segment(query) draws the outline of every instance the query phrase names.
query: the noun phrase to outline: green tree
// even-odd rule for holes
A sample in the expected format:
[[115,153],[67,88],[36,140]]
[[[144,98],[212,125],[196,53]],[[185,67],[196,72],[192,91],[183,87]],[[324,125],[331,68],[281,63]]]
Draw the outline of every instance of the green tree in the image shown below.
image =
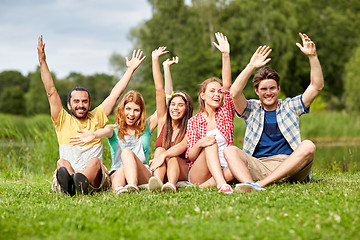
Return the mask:
[[26,92],[28,91],[30,81],[28,77],[23,76],[20,72],[16,71],[4,71],[0,73],[0,94],[1,96],[1,92],[7,88],[5,87],[18,86],[19,86],[21,90],[21,91]]
[[[360,38],[360,30],[358,26],[360,25],[360,18],[358,17],[360,10],[360,2],[356,0],[350,0],[346,1],[338,0],[300,0],[296,2],[296,16],[298,20],[300,29],[298,31],[306,32],[315,42],[318,50],[318,54],[322,65],[325,82],[325,89],[326,95],[334,95],[341,99],[344,90],[344,85],[343,81],[345,66],[354,50],[358,45],[358,41]],[[308,74],[303,72],[301,78],[308,78]],[[308,66],[306,62],[301,64]]]
[[67,78],[63,79],[55,79],[54,82],[55,85],[58,93],[60,97],[62,104],[65,108],[66,110],[67,108],[67,99],[69,91],[72,89],[74,83],[70,80]]
[[0,111],[6,113],[21,115],[25,115],[25,103],[24,94],[20,86],[11,86],[5,88],[0,96]]
[[[231,53],[232,61],[237,62],[232,71],[235,71],[234,78],[239,74],[246,65],[257,48],[262,45],[269,45],[273,50],[270,56],[272,60],[269,62],[268,66],[276,70],[281,75],[281,86],[286,95],[299,94],[300,81],[293,75],[297,75],[290,69],[293,62],[294,55],[301,54],[294,43],[299,40],[298,34],[297,20],[295,16],[295,7],[293,2],[277,0],[271,1],[262,1],[242,0],[240,1],[231,1],[225,11],[221,24],[227,26],[228,36],[231,46]],[[250,80],[245,90],[247,97],[256,97]]]
[[[151,56],[151,51],[160,46],[167,46],[170,53],[167,57],[178,55],[181,61],[171,69],[175,88],[188,91],[192,97],[196,98],[199,83],[210,76],[221,77],[221,57],[211,45],[214,33],[218,31],[222,32],[228,37],[231,47],[231,59],[233,79],[241,72],[258,46],[263,45],[269,45],[273,50],[270,56],[272,59],[268,66],[273,68],[281,75],[281,89],[285,96],[294,96],[303,92],[310,83],[310,69],[308,59],[294,44],[301,41],[298,35],[299,32],[307,33],[316,44],[325,79],[325,88],[322,94],[325,100],[333,96],[342,100],[343,88],[343,74],[345,70],[345,64],[349,59],[353,50],[357,47],[360,36],[360,19],[357,15],[360,11],[360,2],[356,0],[343,1],[339,0],[298,0],[294,1],[272,0],[192,0],[191,4],[185,4],[183,0],[165,1],[152,0],[153,15],[151,19],[139,25],[131,30],[130,35],[135,47],[143,49],[147,57]],[[138,72],[137,78],[132,81],[136,88],[142,92],[146,100],[153,99],[153,89],[151,69],[151,61],[147,60],[142,65]],[[250,82],[244,90],[247,97],[256,97]]]
[[[27,115],[31,115],[41,113],[50,113],[50,109],[48,100],[45,89],[42,82],[41,78],[40,69],[38,66],[37,69],[34,73],[29,73],[30,79],[30,85],[29,90],[25,96],[26,104],[26,111]],[[55,79],[55,75],[52,74],[53,79]]]
[[360,89],[360,76],[359,72],[360,60],[360,46],[358,46],[354,52],[353,55],[350,59],[346,64],[345,66],[344,83],[344,94],[346,105],[346,109],[351,112],[360,112],[360,93],[359,95]]
[[[85,76],[79,73],[73,73],[68,74],[70,75],[65,79],[71,83],[71,87],[66,91],[69,92],[74,86],[81,86],[85,88],[90,92],[91,102],[91,107],[92,109],[96,107],[109,95],[111,90],[115,84],[115,79],[113,76],[105,74],[96,74],[88,76]],[[65,84],[68,86],[70,84]],[[66,95],[67,97],[67,92]]]
[[0,112],[15,114],[25,114],[25,110],[24,95],[28,90],[29,86],[29,78],[24,76],[18,71],[4,71],[0,73]]
[[[151,57],[151,52],[156,48],[162,46],[166,46],[170,53],[164,56],[160,61],[173,56],[179,56],[180,60],[179,64],[172,67],[171,71],[175,89],[179,89],[187,91],[194,100],[197,96],[198,86],[202,81],[211,76],[221,77],[221,54],[210,46],[214,33],[212,28],[215,24],[210,14],[205,14],[206,10],[200,11],[202,5],[200,1],[193,7],[184,4],[184,0],[176,0],[174,1],[151,1],[153,11],[153,15],[151,19],[131,30],[130,35],[135,44],[135,48],[141,48],[149,59],[143,62],[130,84],[130,87],[135,88],[143,94],[149,112],[155,109],[155,101],[153,101],[155,92],[152,76]],[[211,9],[211,4],[219,1],[211,1],[210,5],[205,4],[207,9]],[[111,59],[115,59],[114,54]]]

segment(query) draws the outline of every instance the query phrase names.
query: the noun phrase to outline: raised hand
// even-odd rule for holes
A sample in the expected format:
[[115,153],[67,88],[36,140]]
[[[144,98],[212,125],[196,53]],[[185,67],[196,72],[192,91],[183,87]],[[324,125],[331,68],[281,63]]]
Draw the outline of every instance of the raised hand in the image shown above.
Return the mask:
[[127,56],[126,59],[126,66],[134,71],[137,69],[137,68],[145,58],[147,56],[144,56],[142,57],[143,52],[139,49],[137,51],[135,50],[133,51],[132,58],[130,61]]
[[227,37],[222,33],[219,32],[215,33],[216,38],[218,42],[218,44],[215,42],[213,42],[214,46],[223,53],[225,53],[229,54],[230,52],[230,46],[228,42]]
[[165,46],[161,46],[163,47],[160,47],[152,51],[152,58],[153,60],[157,59],[164,54],[168,53],[170,51],[166,51],[166,47]]
[[166,59],[163,63],[164,68],[165,67],[169,67],[173,64],[177,64],[179,60],[180,59],[176,56],[177,57],[173,57],[171,61],[170,58]]
[[44,47],[45,49],[45,43],[43,43],[43,37],[41,34],[38,38],[37,50],[38,50],[39,63],[45,62],[46,61],[46,57]]
[[306,34],[300,33],[299,34],[300,38],[301,37],[303,45],[299,44],[301,43],[296,43],[296,44],[303,53],[308,56],[316,56],[316,48],[315,44]]
[[95,133],[88,130],[78,130],[77,132],[82,134],[78,136],[70,137],[70,143],[75,146],[76,145],[84,146],[86,144],[94,140],[95,138]]
[[249,64],[250,65],[255,66],[253,67],[258,68],[263,66],[267,64],[271,59],[272,58],[267,58],[271,52],[273,50],[268,46],[264,45],[259,47],[258,48],[251,58]]

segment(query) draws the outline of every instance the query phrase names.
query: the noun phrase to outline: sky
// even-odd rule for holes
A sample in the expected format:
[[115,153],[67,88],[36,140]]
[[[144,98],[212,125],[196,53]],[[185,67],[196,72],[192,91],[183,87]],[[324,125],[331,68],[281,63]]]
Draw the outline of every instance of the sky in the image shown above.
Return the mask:
[[36,47],[38,36],[42,33],[45,44],[45,49],[48,65],[51,71],[55,73],[57,78],[64,78],[71,72],[77,72],[87,76],[97,73],[113,74],[109,64],[109,59],[112,53],[119,53],[124,56],[130,52],[133,45],[128,36],[131,28],[151,18],[151,7],[147,0],[0,0],[0,72],[7,70],[14,70],[19,71],[25,76],[30,72],[34,72],[38,64],[37,51]]

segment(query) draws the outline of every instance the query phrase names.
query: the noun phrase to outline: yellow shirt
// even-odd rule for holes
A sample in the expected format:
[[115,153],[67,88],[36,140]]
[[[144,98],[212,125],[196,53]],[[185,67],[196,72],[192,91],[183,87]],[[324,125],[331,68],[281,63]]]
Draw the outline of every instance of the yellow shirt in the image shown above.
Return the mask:
[[78,130],[84,130],[95,131],[103,127],[108,121],[107,117],[102,106],[101,105],[88,113],[87,117],[83,119],[79,119],[73,116],[66,112],[64,108],[61,111],[57,119],[54,123],[57,135],[59,146],[59,151],[60,157],[70,162],[74,170],[80,170],[85,169],[87,162],[91,159],[95,157],[99,158],[102,162],[102,139],[97,139],[89,143],[82,147],[78,146],[74,146],[70,144],[70,137],[79,135]]

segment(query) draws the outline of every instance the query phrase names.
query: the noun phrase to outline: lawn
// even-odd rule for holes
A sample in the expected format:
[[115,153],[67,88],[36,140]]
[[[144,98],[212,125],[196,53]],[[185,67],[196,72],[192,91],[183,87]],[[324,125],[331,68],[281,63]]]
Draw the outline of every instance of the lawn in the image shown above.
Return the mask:
[[[117,197],[110,191],[93,195],[72,197],[62,194],[51,193],[51,179],[58,155],[58,147],[55,133],[49,116],[41,115],[29,118],[0,115],[0,239],[161,239],[360,239],[360,213],[359,202],[360,196],[359,179],[360,175],[359,152],[360,121],[358,116],[335,113],[315,113],[304,117],[302,123],[303,138],[315,139],[318,144],[340,141],[351,142],[355,141],[355,147],[339,146],[335,148],[319,147],[314,166],[313,182],[309,184],[298,184],[280,183],[266,187],[268,192],[225,195],[217,193],[215,188],[202,189],[195,187],[180,190],[174,194],[167,193],[153,194],[145,190],[137,194],[124,194]],[[242,139],[244,128],[242,120],[235,119],[235,142],[239,147]],[[104,139],[104,165],[110,166],[110,155],[108,146]]]
[[1,214],[0,239],[360,239],[359,209],[360,189],[358,184],[359,174],[315,173],[311,184],[296,184],[280,183],[267,187],[268,192],[226,195],[217,193],[215,188],[202,189],[195,187],[180,190],[174,194],[167,193],[153,194],[145,190],[139,193],[116,196],[109,191],[94,195],[70,197],[66,195],[52,193],[49,180],[52,176],[44,175],[28,176],[24,178],[12,179],[1,177],[0,192],[0,210]]

